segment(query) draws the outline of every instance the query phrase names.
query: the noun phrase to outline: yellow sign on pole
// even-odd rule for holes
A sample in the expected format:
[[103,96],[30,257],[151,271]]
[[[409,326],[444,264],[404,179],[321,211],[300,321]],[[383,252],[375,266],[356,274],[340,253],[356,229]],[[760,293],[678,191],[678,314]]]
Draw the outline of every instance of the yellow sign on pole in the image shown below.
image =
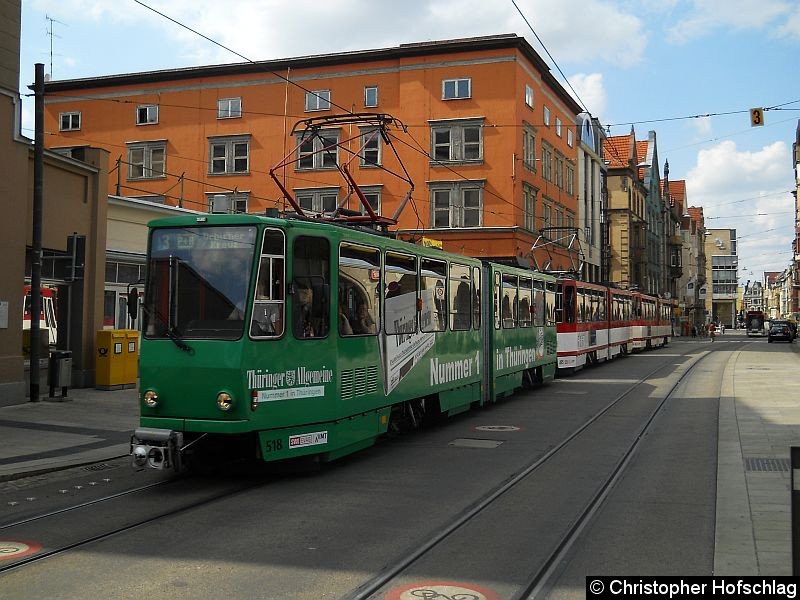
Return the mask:
[[763,108],[752,108],[750,110],[751,126],[764,126],[764,119]]

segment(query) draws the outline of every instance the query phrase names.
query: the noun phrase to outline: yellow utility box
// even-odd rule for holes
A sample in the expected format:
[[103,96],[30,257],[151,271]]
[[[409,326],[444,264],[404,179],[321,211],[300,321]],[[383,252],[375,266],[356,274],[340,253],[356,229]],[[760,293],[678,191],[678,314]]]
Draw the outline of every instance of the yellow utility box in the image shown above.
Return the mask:
[[136,387],[138,377],[139,339],[139,331],[135,330],[124,330],[126,342],[124,352],[124,386],[127,388]]
[[114,389],[122,389],[125,385],[125,360],[126,330],[97,330],[96,339],[96,388],[109,390]]

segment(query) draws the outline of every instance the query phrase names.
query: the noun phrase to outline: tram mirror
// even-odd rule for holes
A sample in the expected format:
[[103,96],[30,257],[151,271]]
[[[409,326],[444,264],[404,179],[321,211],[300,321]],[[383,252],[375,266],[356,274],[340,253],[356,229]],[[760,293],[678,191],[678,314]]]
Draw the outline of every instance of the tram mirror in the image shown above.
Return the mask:
[[133,287],[128,291],[127,298],[127,310],[129,317],[133,320],[137,319],[138,313],[138,307],[139,295],[137,287]]

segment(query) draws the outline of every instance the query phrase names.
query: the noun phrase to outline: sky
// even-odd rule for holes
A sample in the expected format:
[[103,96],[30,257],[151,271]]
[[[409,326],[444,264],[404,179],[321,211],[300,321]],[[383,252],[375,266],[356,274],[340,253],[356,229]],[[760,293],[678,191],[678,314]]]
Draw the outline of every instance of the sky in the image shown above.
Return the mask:
[[[548,64],[556,77],[614,135],[624,135],[634,128],[638,140],[646,140],[650,130],[655,131],[661,172],[668,159],[670,180],[686,180],[688,205],[703,207],[707,228],[737,229],[740,282],[763,280],[763,271],[782,271],[790,264],[794,231],[794,180],[792,148],[800,118],[800,89],[797,62],[800,51],[800,0],[405,0],[399,3],[385,0],[226,0],[22,0],[21,94],[34,79],[34,63],[41,62],[54,80],[234,62],[266,60],[395,46],[404,43],[509,33],[525,36]],[[23,108],[23,134],[33,138],[33,103],[26,98]],[[146,8],[142,3],[226,46],[228,51]],[[750,126],[751,108],[764,108],[764,126]]]

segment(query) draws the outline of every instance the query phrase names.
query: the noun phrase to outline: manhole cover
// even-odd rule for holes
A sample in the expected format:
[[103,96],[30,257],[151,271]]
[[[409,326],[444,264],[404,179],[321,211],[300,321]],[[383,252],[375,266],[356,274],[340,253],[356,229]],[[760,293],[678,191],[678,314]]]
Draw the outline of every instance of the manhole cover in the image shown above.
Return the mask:
[[487,425],[483,426],[477,426],[472,429],[479,431],[504,432],[513,431],[518,431],[521,429],[517,426],[505,425]]
[[451,441],[449,445],[458,447],[479,448],[495,448],[502,444],[503,441],[482,439],[462,438]]
[[766,472],[782,472],[790,470],[790,460],[786,458],[745,458],[745,468],[747,471]]
[[115,468],[113,466],[103,463],[98,463],[100,464],[95,464],[84,467],[84,470],[91,471],[101,471]]

